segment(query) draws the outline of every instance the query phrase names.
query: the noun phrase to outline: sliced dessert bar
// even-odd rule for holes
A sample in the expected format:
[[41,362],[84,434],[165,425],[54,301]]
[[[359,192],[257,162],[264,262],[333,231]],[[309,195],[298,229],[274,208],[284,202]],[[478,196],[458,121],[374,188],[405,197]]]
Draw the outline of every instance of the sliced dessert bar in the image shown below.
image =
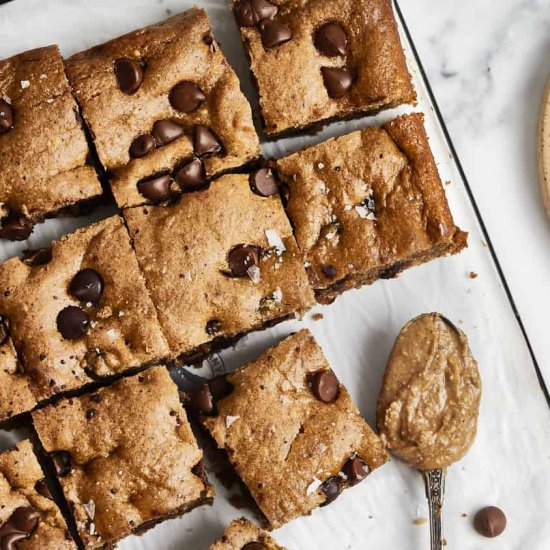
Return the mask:
[[319,302],[328,304],[343,291],[382,279],[393,278],[406,268],[444,255],[457,253],[467,246],[467,236],[454,223],[428,141],[421,113],[397,118],[380,128],[370,128],[330,140],[277,161],[278,174],[288,193],[287,212],[293,225],[297,242],[305,257],[310,280]]
[[34,424],[44,447],[53,460],[62,488],[76,520],[79,534],[86,548],[111,548],[116,541],[134,532],[141,532],[166,519],[178,516],[198,506],[211,503],[213,492],[203,474],[202,455],[180,403],[178,391],[165,368],[159,366],[136,376],[123,379],[93,394],[62,401],[33,413]]
[[167,201],[178,193],[200,187],[208,177],[245,164],[259,154],[258,140],[252,121],[251,109],[240,89],[239,81],[214,39],[206,13],[195,8],[154,25],[133,32],[73,56],[66,63],[68,76],[94,140],[100,160],[109,173],[113,193],[120,207]]

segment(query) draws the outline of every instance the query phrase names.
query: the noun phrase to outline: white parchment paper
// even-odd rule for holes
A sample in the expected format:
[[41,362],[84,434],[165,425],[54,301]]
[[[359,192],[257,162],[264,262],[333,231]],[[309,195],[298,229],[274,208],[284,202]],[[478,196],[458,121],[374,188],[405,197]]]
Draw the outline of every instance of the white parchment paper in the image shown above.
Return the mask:
[[[376,401],[386,360],[400,327],[414,315],[439,310],[467,332],[482,373],[484,389],[478,439],[469,455],[449,471],[445,509],[445,534],[450,550],[547,550],[550,546],[550,415],[526,345],[483,239],[475,214],[435,116],[408,45],[407,50],[420,101],[417,109],[424,112],[432,145],[443,180],[448,181],[447,194],[458,225],[470,232],[469,249],[458,257],[444,259],[410,270],[394,281],[380,281],[373,286],[346,293],[332,305],[315,309],[324,319],[314,322],[310,313],[302,323],[291,322],[245,338],[235,349],[222,353],[215,367],[232,369],[301,325],[306,325],[313,331],[340,379],[346,385],[367,419],[374,425]],[[412,550],[429,548],[429,526],[415,524],[416,519],[427,517],[423,485],[420,476],[395,460],[357,487],[347,491],[334,503],[278,530],[274,536],[291,550]],[[31,48],[58,42],[65,56],[191,7],[192,2],[175,0],[19,0],[0,7],[0,58]],[[168,521],[141,537],[130,537],[119,545],[123,550],[206,550],[230,520],[244,513],[232,507],[226,499],[229,493],[214,480],[218,493],[214,506],[201,508],[180,519]],[[243,82],[243,88],[253,102],[246,62],[235,25],[224,0],[196,1],[207,9],[213,23],[215,36]],[[90,222],[115,212],[107,207],[86,218],[49,221],[37,227],[29,243],[0,243],[0,260],[14,256],[29,247],[37,247]],[[383,122],[409,109],[398,109],[355,122],[333,124],[321,134],[264,145],[264,154],[277,156],[354,129]],[[480,538],[471,527],[472,517],[484,505],[500,505],[508,514],[508,529],[498,540]],[[22,434],[0,432],[0,448],[5,448]],[[469,275],[472,271],[480,275],[472,280]],[[479,151],[479,162],[483,162],[483,151]]]

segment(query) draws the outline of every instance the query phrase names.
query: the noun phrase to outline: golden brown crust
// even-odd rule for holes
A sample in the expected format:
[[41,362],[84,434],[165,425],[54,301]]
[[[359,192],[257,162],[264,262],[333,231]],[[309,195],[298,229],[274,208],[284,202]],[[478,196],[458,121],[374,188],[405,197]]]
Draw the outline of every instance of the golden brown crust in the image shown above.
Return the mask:
[[[258,27],[241,27],[242,37],[251,59],[251,69],[258,86],[266,133],[275,134],[300,129],[328,119],[375,111],[405,103],[414,103],[416,98],[402,48],[390,0],[272,0],[280,9],[274,20],[290,26],[293,36],[290,41],[270,49],[264,49]],[[348,40],[348,52],[346,57],[327,57],[316,49],[313,38],[317,29],[327,22],[339,22],[345,30]],[[345,67],[357,71],[356,81],[350,92],[340,99],[330,99],[323,81],[321,67]]]
[[[173,171],[181,162],[193,156],[193,129],[197,124],[206,125],[218,136],[224,147],[224,153],[203,159],[208,175],[241,166],[259,155],[259,146],[249,105],[241,91],[238,79],[215,42],[209,44],[203,38],[212,34],[206,12],[195,8],[159,23],[131,33],[71,57],[66,63],[67,72],[86,121],[92,132],[101,163],[112,173],[111,184],[117,203],[122,207],[139,205],[148,201],[137,191],[137,182],[152,175]],[[155,122],[163,119],[170,119],[181,125],[185,131],[183,136],[167,145],[160,147],[141,158],[131,159],[129,149],[134,139],[141,135],[150,133]],[[146,63],[143,83],[136,93],[128,96],[119,89],[113,67],[114,61],[120,58],[138,59]],[[206,96],[206,100],[199,109],[191,113],[181,113],[172,107],[169,100],[170,90],[181,81],[191,81],[199,86]]]
[[[44,265],[30,266],[16,257],[0,265],[0,277],[3,291],[0,297],[0,313],[10,320],[10,334],[19,353],[34,396],[39,401],[61,392],[78,388],[97,378],[115,375],[166,356],[169,352],[150,299],[125,227],[120,217],[115,216],[64,237],[51,245],[52,259]],[[74,276],[83,268],[94,268],[103,278],[105,288],[98,306],[82,303],[69,294],[69,285]],[[75,340],[64,339],[57,327],[57,317],[60,311],[71,305],[80,307],[86,311],[90,319],[90,327],[85,335]]]
[[330,140],[277,161],[278,173],[291,190],[287,211],[295,229],[296,239],[309,265],[308,272],[319,302],[329,302],[339,293],[349,288],[371,283],[380,278],[393,277],[405,268],[441,255],[458,252],[466,246],[466,234],[455,226],[429,145],[421,113],[401,117],[380,128],[370,128]]
[[[159,319],[173,353],[177,355],[193,351],[198,347],[219,337],[230,338],[242,333],[263,328],[267,323],[295,313],[302,314],[313,304],[313,297],[293,235],[278,196],[263,198],[253,193],[246,175],[227,175],[213,182],[209,189],[184,195],[178,204],[165,207],[146,207],[125,210],[125,215],[140,265],[159,315]],[[259,281],[255,282],[248,276],[237,278],[228,275],[228,255],[232,248],[240,244],[260,246],[266,254],[259,263]],[[273,252],[265,231],[271,231],[283,241],[286,250],[280,255]],[[219,321],[219,330],[209,334],[205,328],[210,321]]]
[[79,117],[77,106],[72,96],[64,71],[63,62],[57,46],[49,46],[20,54],[0,62],[0,97],[10,102],[16,116],[13,128],[0,136],[0,205],[2,209],[0,217],[4,217],[12,210],[37,221],[65,207],[100,195],[102,190],[94,168],[85,164],[89,151]]
[[205,503],[213,496],[213,490],[198,476],[191,471],[202,459],[202,453],[197,444],[179,400],[178,390],[164,367],[151,369],[137,376],[123,379],[91,396],[65,400],[34,413],[33,420],[43,446],[49,454],[62,451],[70,453],[70,474],[59,477],[64,493],[73,510],[79,532],[87,548],[98,548],[109,545],[143,526],[184,512],[190,507]]
[[231,523],[225,530],[223,534],[210,548],[210,550],[242,550],[248,544],[255,542],[261,543],[266,550],[285,550],[285,548],[277,544],[274,539],[270,537],[268,533],[244,518],[239,518],[231,522]]
[[221,449],[226,450],[233,465],[268,521],[270,528],[276,528],[301,515],[306,515],[327,500],[320,489],[321,483],[338,474],[350,458],[357,454],[373,471],[388,459],[381,441],[362,418],[345,388],[341,385],[339,397],[333,403],[327,404],[315,398],[308,384],[308,376],[312,373],[330,368],[320,348],[307,330],[302,330],[269,350],[262,357],[226,377],[234,388],[229,396],[217,402],[217,416],[203,419],[203,423]]
[[6,522],[17,508],[24,507],[32,507],[40,513],[40,519],[37,527],[29,539],[19,542],[17,546],[19,550],[69,550],[77,549],[67,530],[65,522],[59,510],[54,502],[36,491],[36,484],[44,479],[44,475],[33,451],[31,441],[25,440],[12,449],[0,454],[0,524]]

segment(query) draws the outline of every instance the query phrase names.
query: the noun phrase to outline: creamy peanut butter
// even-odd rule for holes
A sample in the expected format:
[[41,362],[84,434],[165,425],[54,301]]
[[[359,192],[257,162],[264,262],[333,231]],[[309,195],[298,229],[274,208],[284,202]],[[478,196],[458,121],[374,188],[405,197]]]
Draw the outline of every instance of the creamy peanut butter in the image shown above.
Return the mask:
[[481,394],[481,382],[477,364],[471,353],[466,335],[438,313],[421,315],[405,325],[398,337],[391,354],[387,367],[378,406],[378,427],[391,450],[411,466],[421,470],[441,469],[446,468],[463,457],[473,444],[477,431],[477,424]]

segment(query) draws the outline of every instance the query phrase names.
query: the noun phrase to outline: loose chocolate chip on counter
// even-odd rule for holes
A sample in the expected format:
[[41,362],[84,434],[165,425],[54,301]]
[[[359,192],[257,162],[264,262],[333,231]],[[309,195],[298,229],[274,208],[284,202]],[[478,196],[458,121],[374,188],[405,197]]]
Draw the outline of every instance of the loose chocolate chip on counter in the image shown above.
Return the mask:
[[196,110],[206,99],[205,95],[199,87],[193,83],[188,81],[183,81],[179,83],[171,90],[169,98],[172,107],[178,111],[185,113],[190,113]]
[[322,67],[321,69],[324,83],[330,98],[337,99],[342,97],[347,94],[353,85],[354,80],[353,75],[349,70],[335,67]]
[[195,412],[199,414],[211,414],[215,410],[213,397],[209,386],[206,382],[196,391],[189,394],[188,401],[189,407]]
[[69,286],[69,291],[72,296],[85,303],[91,302],[93,304],[97,304],[99,302],[104,290],[104,282],[102,276],[95,270],[90,268],[86,268],[79,271],[73,278]]
[[249,179],[251,190],[258,195],[264,197],[268,197],[277,194],[279,191],[278,179],[274,172],[269,168],[262,168],[250,174]]
[[336,277],[337,273],[337,271],[335,267],[331,265],[325,264],[321,265],[321,270],[326,277],[331,279]]
[[46,480],[39,480],[35,485],[35,491],[39,494],[45,498],[52,500],[53,500],[53,498],[49,488],[45,481]]
[[337,476],[333,476],[335,477],[328,478],[320,487],[326,498],[324,503],[321,505],[323,506],[327,505],[337,499],[340,494],[342,489],[341,484],[341,478]]
[[54,463],[57,475],[60,477],[65,477],[69,475],[72,471],[72,461],[70,453],[66,451],[59,451],[52,453],[51,457]]
[[213,155],[221,152],[223,148],[221,142],[211,129],[203,125],[196,125],[194,131],[194,152],[198,155],[204,155],[209,154]]
[[211,319],[213,320],[208,321],[205,328],[207,334],[211,336],[213,336],[221,332],[221,321],[220,321],[216,319]]
[[14,111],[11,105],[4,99],[0,97],[0,135],[1,135],[7,132],[13,127],[14,123]]
[[251,542],[242,547],[242,550],[267,550],[267,547],[263,544],[259,542]]
[[369,475],[370,471],[369,467],[362,459],[358,457],[353,457],[355,458],[350,458],[343,468],[343,473],[346,475],[348,483],[351,485],[355,485],[359,483],[365,479]]
[[143,81],[144,73],[141,62],[133,59],[122,58],[116,60],[114,63],[114,68],[119,88],[123,92],[130,95],[135,93],[140,87]]
[[344,56],[347,52],[347,47],[348,41],[346,33],[343,27],[339,23],[331,22],[322,26],[315,32],[314,43],[317,49],[323,54],[329,57]]
[[26,240],[31,234],[34,226],[30,220],[19,214],[12,212],[1,221],[0,234],[0,238],[16,241]]
[[143,157],[156,148],[156,144],[155,139],[152,134],[143,134],[134,139],[130,147],[129,151],[131,158],[139,158]]
[[240,244],[232,248],[228,255],[227,262],[228,260],[229,270],[230,274],[235,277],[246,277],[250,268],[258,265],[260,259],[258,249],[256,246]]
[[506,528],[507,524],[507,520],[506,516],[502,510],[496,507],[491,507],[482,508],[474,517],[474,527],[479,534],[488,538],[495,538],[502,534]]
[[161,175],[138,182],[137,187],[140,194],[154,203],[161,203],[171,198],[171,185],[173,181],[170,175]]
[[176,180],[179,185],[184,191],[197,190],[203,187],[205,183],[206,177],[204,166],[200,159],[195,159],[182,167],[176,175]]
[[23,256],[22,261],[27,265],[33,267],[46,264],[50,262],[52,258],[51,248],[47,247],[33,250],[27,250],[23,252]]
[[256,25],[261,21],[265,19],[271,19],[278,13],[278,7],[269,1],[267,0],[241,0],[235,8],[235,14],[237,22],[240,26],[247,27],[252,27]]
[[312,393],[319,401],[326,403],[332,403],[338,398],[340,389],[338,380],[331,370],[322,370],[311,374],[309,378],[309,382]]
[[169,119],[165,119],[154,122],[152,134],[158,146],[163,146],[168,144],[182,136],[184,133],[184,127]]
[[265,19],[260,24],[260,31],[264,48],[273,48],[291,40],[293,35],[289,27],[282,23],[269,19]]
[[68,306],[59,312],[57,318],[57,328],[65,340],[73,340],[82,337],[87,331],[89,324],[89,317],[83,310],[75,306]]

